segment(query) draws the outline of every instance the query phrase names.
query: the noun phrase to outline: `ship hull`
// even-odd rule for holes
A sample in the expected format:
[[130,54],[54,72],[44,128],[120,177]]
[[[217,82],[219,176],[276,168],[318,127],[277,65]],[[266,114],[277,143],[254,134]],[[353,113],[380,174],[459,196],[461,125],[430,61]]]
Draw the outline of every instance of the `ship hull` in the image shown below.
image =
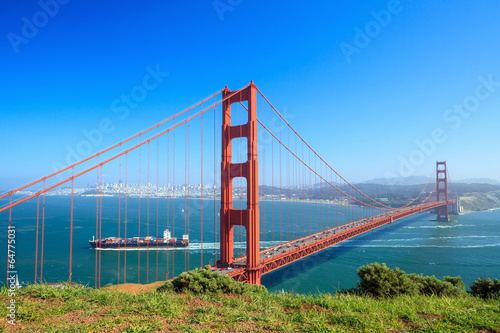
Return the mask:
[[143,249],[147,248],[151,249],[160,248],[186,248],[189,244],[185,242],[173,242],[165,243],[161,242],[155,243],[136,243],[132,242],[122,243],[109,243],[101,242],[101,244],[97,241],[88,241],[92,249]]

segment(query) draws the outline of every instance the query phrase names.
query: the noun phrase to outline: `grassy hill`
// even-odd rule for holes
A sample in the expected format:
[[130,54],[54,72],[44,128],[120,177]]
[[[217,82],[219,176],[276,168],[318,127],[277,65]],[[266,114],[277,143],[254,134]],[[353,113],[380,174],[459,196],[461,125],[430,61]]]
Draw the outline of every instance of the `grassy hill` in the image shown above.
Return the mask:
[[456,297],[416,296],[400,296],[392,298],[376,298],[343,294],[312,296],[285,294],[273,294],[248,296],[231,294],[199,296],[151,291],[135,295],[118,290],[104,288],[99,290],[75,288],[58,289],[46,286],[33,286],[23,290],[17,298],[17,324],[14,328],[6,322],[6,297],[2,294],[1,327],[10,332],[211,332],[389,332],[413,332],[417,331],[438,332],[500,332],[500,310],[498,300],[485,300],[468,295]]
[[[15,301],[16,307],[16,325],[12,326],[7,321],[9,299],[6,287],[1,289],[0,329],[10,332],[500,332],[500,303],[498,297],[485,299],[466,293],[460,278],[448,278],[451,282],[405,273],[397,269],[392,270],[384,265],[372,264],[359,268],[358,273],[371,295],[392,293],[391,297],[375,297],[355,292],[315,295],[297,295],[286,293],[271,294],[264,288],[234,282],[228,277],[206,271],[184,273],[173,281],[165,284],[139,285],[130,284],[93,289],[80,286],[61,285],[57,287],[45,285],[31,286],[18,290]],[[415,289],[411,295],[405,293],[413,286],[418,286],[423,294]],[[431,295],[424,295],[430,288],[439,293]],[[490,288],[495,284],[490,281],[482,286]],[[435,296],[444,293],[455,296]],[[497,290],[500,282],[495,281]]]

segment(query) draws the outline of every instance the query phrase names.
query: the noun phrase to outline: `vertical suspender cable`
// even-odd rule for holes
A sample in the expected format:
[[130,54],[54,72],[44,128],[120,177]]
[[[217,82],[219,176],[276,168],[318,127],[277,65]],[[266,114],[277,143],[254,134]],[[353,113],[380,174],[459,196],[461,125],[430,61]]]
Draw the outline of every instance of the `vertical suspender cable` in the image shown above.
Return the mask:
[[[266,177],[266,151],[265,146],[264,144],[262,149],[263,159],[262,169],[263,179],[262,183],[263,185],[262,187],[263,193],[262,195],[265,200],[265,192],[267,180]],[[266,227],[266,209],[267,203],[264,199],[263,205],[262,222],[263,227],[261,232],[263,237],[262,238],[265,245],[266,239],[267,230]],[[261,98],[261,114],[262,120],[263,122],[265,118],[264,113],[264,100],[265,99]],[[265,132],[263,132],[262,137],[262,141],[266,143],[265,136]]]
[[[159,230],[159,157],[159,151],[160,139],[158,136],[157,143],[157,172],[156,193],[156,243],[156,274],[155,278],[156,277],[155,281],[158,281],[158,258],[159,254],[158,250]],[[158,129],[158,135],[159,133],[159,127]]]
[[[336,228],[339,224],[340,216],[340,210],[338,205],[339,203],[340,198],[339,195],[338,190],[336,190],[334,191],[335,199],[335,210],[334,217],[335,215],[334,225]],[[335,184],[336,188],[339,188],[338,182],[338,178],[336,174],[335,175]]]
[[[318,181],[317,174],[318,173],[314,172],[314,201],[315,219],[315,232],[318,232],[318,228],[317,211],[318,202],[317,191],[317,183]],[[314,157],[315,166],[314,169],[317,170],[317,159],[318,158]]]
[[[175,232],[175,128],[173,131],[173,153],[172,158],[173,156],[172,171],[172,223],[172,234],[176,233]],[[176,252],[172,251],[172,276],[175,277],[175,253]],[[174,120],[174,127],[175,125],[175,118]]]
[[72,257],[73,237],[73,213],[74,185],[74,166],[72,169],[71,194],[71,206],[70,227],[70,243],[69,264],[69,283],[73,282],[72,281]]
[[[263,176],[261,181],[263,185],[262,188],[263,194],[262,192],[262,197],[264,198],[262,214],[262,238],[265,245],[266,239],[267,230],[266,227],[266,209],[267,203],[265,199],[266,197],[266,185],[267,181],[266,176],[266,151],[265,146],[262,150],[263,155],[262,174]],[[262,138],[265,143],[265,133],[263,132]],[[264,117],[262,114],[262,118],[264,119]]]
[[[200,216],[201,228],[201,251],[200,258],[201,262],[200,266],[203,267],[203,185],[204,187],[203,180],[203,113],[201,116],[201,135],[200,133],[201,141],[201,146],[200,150],[201,154],[201,162],[200,181],[201,185],[200,190],[200,198],[201,204],[200,202],[201,208]],[[202,110],[203,108],[203,103],[202,105]]]
[[[293,198],[292,209],[292,224],[293,224],[292,228],[293,232],[292,239],[296,239],[297,237],[297,213],[296,209],[297,205],[297,181],[298,171],[296,167],[297,166],[295,158],[291,158],[292,162],[292,189],[293,191],[291,195],[290,199]],[[294,150],[297,155],[297,151],[296,140],[295,143]]]
[[[320,218],[320,231],[324,230],[323,229],[323,199],[324,201],[323,194],[323,186],[324,182],[320,181]],[[320,175],[322,170],[321,163],[320,161],[320,163]],[[326,176],[325,179],[327,179]]]
[[[214,256],[214,260],[213,265],[215,266],[217,262],[217,215],[218,217],[217,210],[217,192],[216,188],[217,182],[217,114],[218,110],[216,105],[214,112],[214,178],[214,186],[213,190],[214,202],[214,253],[213,251]],[[214,96],[214,105],[216,100]]]
[[[187,179],[188,175],[188,166],[187,162],[188,156],[188,147],[187,149],[188,141],[188,125],[186,122],[185,129],[185,133],[184,144],[185,148],[184,155],[184,164],[185,168],[184,175],[185,180],[184,181],[185,185],[184,186],[184,234],[187,234],[187,194],[188,188],[187,183],[188,183]],[[187,271],[187,256],[186,249],[184,249],[184,271]]]
[[[329,187],[329,228],[333,228],[334,226],[334,222],[335,214],[333,202],[333,194],[334,192],[332,187]],[[330,183],[334,184],[333,183],[333,173],[330,169]]]
[[[119,188],[118,197],[118,251],[117,278],[117,284],[120,284],[120,261],[121,253],[120,249],[121,237],[121,189],[122,185],[121,174],[121,164],[122,158],[120,155],[119,162],[119,175],[118,190]],[[120,154],[122,149],[120,144]]]
[[39,231],[39,205],[40,199],[38,194],[37,199],[37,216],[36,235],[36,240],[35,263],[35,272],[34,283],[37,284],[37,280],[38,264],[38,249]]
[[146,247],[146,283],[150,284],[149,283],[149,241],[150,243],[149,236],[150,228],[149,224],[150,216],[150,141],[148,141],[147,149],[148,149],[147,155],[148,159],[147,164],[147,229],[146,236],[147,240]]
[[[331,194],[331,190],[332,190],[331,186],[325,184],[325,186],[329,186],[326,188],[327,194],[326,192],[327,202],[327,206],[325,211],[326,221],[326,225],[327,223],[326,229],[330,229],[332,227],[331,224],[331,211],[332,207]],[[329,183],[333,184],[333,181],[331,173],[328,175],[329,171],[327,167],[326,170],[327,178],[329,178]]]
[[348,222],[348,198],[346,193],[348,192],[345,192],[349,190],[348,189],[347,187],[346,189],[345,182],[343,182],[344,188],[344,221],[343,225],[344,224]]
[[128,208],[128,153],[126,153],[126,157],[125,178],[125,214],[124,225],[125,223],[124,229],[125,227],[124,234],[125,243],[124,260],[124,283],[126,283],[126,279],[127,267],[126,268],[127,260],[126,262],[127,257],[127,253],[126,249],[127,245],[127,232],[128,218],[127,214]]
[[[139,193],[138,214],[138,236],[140,240],[140,233],[141,213],[141,200],[142,194],[141,175],[141,171],[142,149],[141,151],[142,146],[142,144],[139,148]],[[137,251],[138,260],[138,264],[137,268],[138,272],[138,282],[140,285],[140,250]],[[141,136],[139,136],[139,139],[141,143],[142,141]]]
[[[189,238],[190,222],[190,211],[189,213],[190,207],[190,154],[190,123],[188,120],[187,125],[187,136],[188,134],[187,141],[187,195],[188,197],[186,213],[187,215],[187,229],[186,233]],[[187,268],[189,271],[190,267],[190,258],[189,253],[185,247],[185,251],[187,254]],[[189,118],[190,111],[188,111],[188,116]]]
[[[96,289],[98,285],[97,278],[98,280],[98,251],[100,251],[101,241],[99,238],[98,228],[99,214],[99,169],[97,169],[96,184],[96,229],[95,233],[96,241],[99,244],[98,249],[96,246],[95,257],[95,283],[94,285]],[[97,157],[97,164],[99,164],[99,154]]]
[[[298,232],[299,230],[298,228],[299,222],[299,181],[300,177],[299,173],[298,163],[297,159],[294,159],[295,163],[294,164],[295,170],[294,174],[295,202],[294,204],[295,208],[295,233],[294,238],[296,238],[300,237]],[[295,151],[298,156],[297,138],[295,135]]]
[[[287,168],[286,175],[286,183],[287,181],[286,188],[287,208],[286,219],[287,239],[285,240],[289,241],[290,239],[290,203],[291,197],[292,199],[290,188],[291,190],[290,183],[290,158],[289,160],[290,154],[287,152],[285,152],[286,156],[286,170]],[[290,147],[290,128],[288,128],[288,147]]]
[[[349,217],[349,222],[352,222],[354,220],[353,215],[353,209],[352,202],[349,202],[349,212],[350,210]],[[348,194],[352,197],[353,194],[352,193],[353,191],[352,186],[348,186],[349,190]]]
[[275,225],[274,220],[274,139],[272,139],[271,142],[271,175],[272,173],[271,182],[271,189],[272,193],[271,195],[272,201],[271,205],[272,209],[272,222],[271,220],[272,226],[272,245],[274,248],[274,243],[275,239],[274,230]]
[[[348,206],[349,212],[349,221],[348,221],[349,223],[353,221],[352,210],[352,205],[349,199],[349,198],[347,199],[349,204]],[[348,195],[351,196],[352,196],[352,188],[350,185],[348,188]]]
[[[281,145],[279,145],[279,170],[279,174],[280,192],[279,190],[280,196],[279,200],[280,208],[280,244],[283,243],[282,236],[283,231],[282,230],[282,155],[281,150],[282,152]],[[280,125],[280,142],[281,140],[281,127]]]
[[[169,225],[170,217],[170,198],[169,193],[170,183],[170,162],[169,164],[170,156],[170,148],[169,144],[170,140],[170,132],[168,132],[167,135],[167,196],[167,229],[170,230],[170,223]],[[167,246],[167,265],[166,280],[170,279],[169,278],[169,258],[170,254],[171,250],[170,252]]]
[[[306,225],[306,214],[305,209],[306,209],[305,205],[306,201],[306,180],[305,169],[305,165],[302,165],[302,179],[301,177],[302,185],[302,191],[301,189],[302,195],[302,200],[303,200],[301,205],[302,209],[302,213],[301,215],[302,217],[301,222],[302,228],[301,226],[302,235],[305,235],[307,230]],[[302,160],[305,161],[304,148],[304,144],[302,141]]]
[[[102,164],[100,167],[100,193],[99,197],[100,201],[99,210],[99,238],[101,241],[102,237],[102,204],[103,206],[102,199],[103,178],[102,168]],[[101,277],[101,252],[103,251],[99,251],[99,255],[98,280],[98,285],[100,289]]]
[[[313,201],[309,201],[309,235],[312,234],[312,202]],[[312,192],[311,179],[312,175],[310,171],[309,172],[309,199],[311,200],[312,198]],[[309,165],[311,165],[311,150],[309,150]]]
[[[42,228],[41,247],[41,258],[40,263],[41,267],[40,276],[40,283],[43,283],[43,269],[44,249],[44,232],[45,212],[45,191],[44,191],[43,195],[42,204]],[[45,190],[45,179],[43,182],[43,189]]]

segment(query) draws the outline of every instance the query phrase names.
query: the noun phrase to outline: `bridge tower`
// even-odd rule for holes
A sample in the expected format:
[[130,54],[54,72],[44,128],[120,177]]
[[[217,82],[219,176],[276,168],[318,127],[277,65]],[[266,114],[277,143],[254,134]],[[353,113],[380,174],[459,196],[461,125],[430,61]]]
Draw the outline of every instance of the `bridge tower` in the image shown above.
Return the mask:
[[[261,277],[259,249],[259,222],[258,189],[257,128],[256,95],[256,87],[252,81],[248,87],[235,94],[223,102],[222,141],[221,186],[220,238],[221,252],[219,264],[224,266],[232,263],[234,259],[233,242],[233,226],[238,225],[246,227],[247,241],[247,263],[246,268],[249,283],[260,285]],[[245,210],[238,210],[233,208],[233,198],[232,180],[236,177],[245,177],[247,182],[247,206]],[[231,126],[231,104],[248,101],[248,121],[246,124]],[[231,140],[237,138],[247,138],[247,161],[243,163],[233,163]],[[226,87],[223,91],[223,98],[234,93]]]
[[[446,161],[443,162],[436,162],[436,178],[437,186],[436,184],[437,193],[436,191],[437,197],[437,201],[444,201],[448,202],[448,189],[447,174]],[[448,204],[443,206],[437,207],[437,221],[446,221],[446,222],[450,221],[449,214],[449,208]]]

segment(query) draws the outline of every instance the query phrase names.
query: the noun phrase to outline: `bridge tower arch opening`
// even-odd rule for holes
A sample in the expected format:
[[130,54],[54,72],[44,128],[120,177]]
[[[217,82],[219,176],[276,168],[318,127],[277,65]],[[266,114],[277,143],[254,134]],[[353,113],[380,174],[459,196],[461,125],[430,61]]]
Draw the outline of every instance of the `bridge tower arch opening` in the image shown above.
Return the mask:
[[[260,285],[261,275],[259,252],[259,218],[258,195],[257,119],[256,102],[256,87],[252,81],[250,85],[238,92],[231,91],[226,87],[223,91],[223,98],[228,98],[223,101],[222,138],[221,187],[220,236],[220,243],[221,249],[219,265],[226,266],[232,264],[234,260],[234,225],[240,225],[246,229],[246,272],[249,283]],[[242,177],[246,178],[247,190],[246,209],[234,209],[233,204],[233,178]],[[238,125],[231,125],[231,104],[247,101],[248,119],[246,123]],[[239,163],[233,163],[232,152],[232,139],[246,138],[247,148],[247,161]]]
[[449,213],[449,209],[448,200],[449,202],[448,193],[448,185],[446,161],[442,162],[436,162],[436,189],[437,201],[445,201],[448,203],[443,206],[437,207],[437,221],[446,222],[450,222]]

